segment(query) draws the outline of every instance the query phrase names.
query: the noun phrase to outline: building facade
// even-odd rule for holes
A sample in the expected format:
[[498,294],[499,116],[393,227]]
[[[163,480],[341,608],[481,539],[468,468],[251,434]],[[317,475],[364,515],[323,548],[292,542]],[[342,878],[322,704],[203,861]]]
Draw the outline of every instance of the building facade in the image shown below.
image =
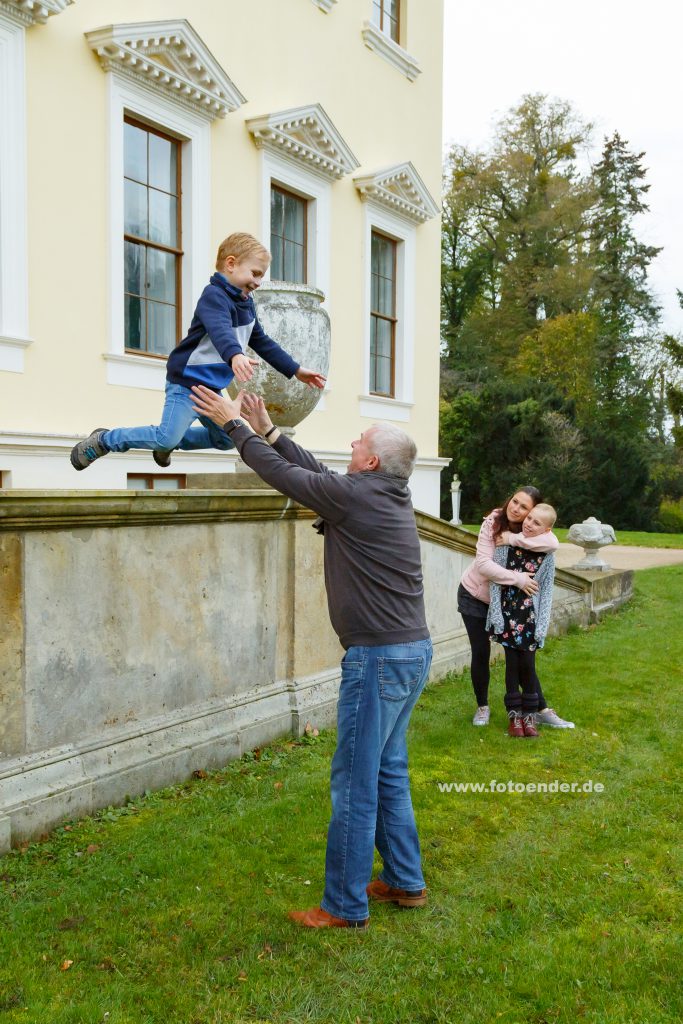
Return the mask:
[[155,465],[148,451],[109,456],[77,474],[67,458],[74,442],[94,428],[157,423],[162,409],[166,355],[187,330],[197,298],[210,277],[219,240],[237,229],[252,232],[273,251],[272,278],[322,290],[332,332],[328,386],[315,410],[297,427],[296,439],[334,468],[344,469],[352,439],[374,422],[388,420],[406,429],[416,440],[420,456],[412,484],[416,507],[438,515],[440,473],[444,463],[437,451],[439,339],[442,0],[264,0],[256,7],[231,0],[170,4],[154,0],[0,0],[0,466],[2,488],[182,488],[187,474],[233,472],[235,455],[212,451],[175,454],[166,472]]

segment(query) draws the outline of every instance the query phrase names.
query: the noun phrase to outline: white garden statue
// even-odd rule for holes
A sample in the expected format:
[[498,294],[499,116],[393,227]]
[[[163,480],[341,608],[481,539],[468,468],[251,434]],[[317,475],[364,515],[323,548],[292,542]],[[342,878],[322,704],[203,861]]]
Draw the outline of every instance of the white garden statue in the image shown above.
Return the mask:
[[594,517],[589,517],[580,524],[574,524],[570,527],[567,537],[568,541],[584,548],[584,558],[571,568],[578,569],[607,570],[611,568],[599,555],[599,549],[615,542],[616,538],[614,530],[611,525],[604,524]]

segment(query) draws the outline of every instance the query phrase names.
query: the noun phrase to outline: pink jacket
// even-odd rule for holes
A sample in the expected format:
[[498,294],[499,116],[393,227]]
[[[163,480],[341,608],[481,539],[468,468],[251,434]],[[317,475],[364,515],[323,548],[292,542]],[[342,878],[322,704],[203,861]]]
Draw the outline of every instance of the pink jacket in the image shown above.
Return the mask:
[[[489,584],[493,582],[504,585],[512,585],[520,587],[524,581],[524,574],[506,569],[495,563],[493,559],[495,544],[492,533],[495,512],[499,510],[494,510],[482,523],[477,542],[475,559],[463,575],[460,582],[471,595],[488,604],[490,600]],[[555,551],[560,543],[551,531],[535,537],[526,538],[521,533],[516,535],[518,544],[526,549],[538,551]]]

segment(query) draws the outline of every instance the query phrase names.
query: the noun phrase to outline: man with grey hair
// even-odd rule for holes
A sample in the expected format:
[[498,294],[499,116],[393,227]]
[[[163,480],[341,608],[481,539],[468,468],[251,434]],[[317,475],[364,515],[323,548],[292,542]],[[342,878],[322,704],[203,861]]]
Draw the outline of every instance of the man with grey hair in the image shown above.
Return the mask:
[[[408,483],[418,453],[412,439],[395,425],[375,424],[354,441],[346,475],[334,473],[273,426],[262,399],[241,391],[234,402],[204,387],[193,387],[195,410],[220,425],[233,441],[245,463],[279,491],[318,513],[315,525],[324,538],[326,592],[331,623],[344,649],[337,715],[337,745],[331,768],[332,815],[328,831],[324,893],[320,906],[303,911],[291,911],[289,916],[301,926],[314,928],[345,927],[365,928],[368,924],[368,898],[407,907],[423,906],[427,901],[418,837],[410,795],[406,735],[410,715],[427,680],[433,651],[426,623],[419,541]],[[378,880],[370,881],[375,845],[384,865]]]

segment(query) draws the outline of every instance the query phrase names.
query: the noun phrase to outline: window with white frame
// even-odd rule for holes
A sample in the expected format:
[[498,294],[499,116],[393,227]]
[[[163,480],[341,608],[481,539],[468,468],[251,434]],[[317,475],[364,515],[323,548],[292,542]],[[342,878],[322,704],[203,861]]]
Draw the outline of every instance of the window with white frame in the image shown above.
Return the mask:
[[416,294],[415,289],[415,260],[416,244],[415,225],[371,200],[365,201],[365,339],[364,384],[360,399],[360,414],[380,420],[384,418],[408,422],[413,403]]
[[181,273],[182,259],[181,238],[181,142],[128,116],[124,120],[124,325],[126,350],[155,356],[168,355],[182,335]]
[[164,387],[165,367],[162,359],[183,336],[183,316],[193,305],[209,278],[206,254],[210,249],[210,125],[206,120],[114,73],[108,75],[110,96],[110,238],[110,341],[107,359],[107,383],[156,390]]
[[307,270],[308,200],[277,184],[271,182],[270,248],[272,256],[270,271],[271,279],[295,283],[307,283]]
[[400,41],[400,12],[401,0],[372,0],[372,20],[375,25],[390,38],[398,44]]
[[330,200],[330,183],[301,165],[288,160],[269,150],[263,150],[262,236],[268,238],[273,258],[269,271],[269,279],[304,283],[320,289],[328,296],[329,292]]
[[395,394],[395,348],[397,323],[396,310],[396,275],[398,242],[374,230],[371,235],[370,363],[369,390],[371,394],[392,398]]

